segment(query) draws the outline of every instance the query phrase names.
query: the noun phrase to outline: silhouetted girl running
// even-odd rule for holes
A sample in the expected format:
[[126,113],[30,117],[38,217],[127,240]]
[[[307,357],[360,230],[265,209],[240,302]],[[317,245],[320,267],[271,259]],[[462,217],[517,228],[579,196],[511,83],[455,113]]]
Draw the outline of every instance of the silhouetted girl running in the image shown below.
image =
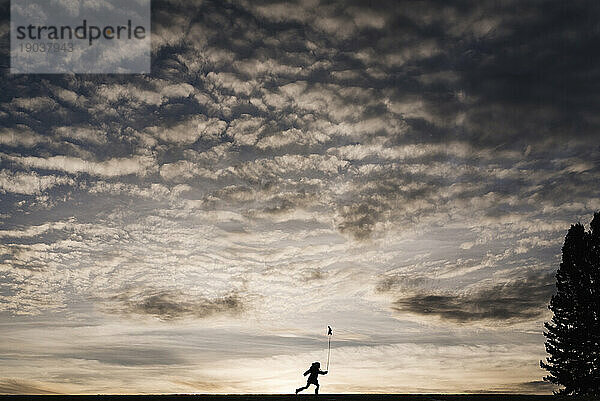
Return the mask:
[[316,386],[315,390],[315,394],[318,394],[319,386],[318,379],[318,375],[320,374],[324,375],[328,373],[328,371],[320,371],[320,362],[314,362],[308,370],[303,374],[304,376],[309,375],[306,386],[296,389],[295,392],[297,394],[302,391],[308,388],[312,383]]

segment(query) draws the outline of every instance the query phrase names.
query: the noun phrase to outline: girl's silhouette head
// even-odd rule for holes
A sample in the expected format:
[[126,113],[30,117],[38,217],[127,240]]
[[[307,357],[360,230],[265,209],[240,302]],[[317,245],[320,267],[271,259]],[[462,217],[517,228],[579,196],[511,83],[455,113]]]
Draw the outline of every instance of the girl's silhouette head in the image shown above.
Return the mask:
[[320,363],[318,362],[313,362],[312,365],[313,367],[320,368]]

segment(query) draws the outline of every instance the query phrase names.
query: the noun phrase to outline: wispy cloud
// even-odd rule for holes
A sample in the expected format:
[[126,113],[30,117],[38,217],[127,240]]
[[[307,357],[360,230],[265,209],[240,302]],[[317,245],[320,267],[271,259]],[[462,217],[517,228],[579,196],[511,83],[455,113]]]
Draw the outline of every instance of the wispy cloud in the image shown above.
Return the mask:
[[499,324],[507,324],[535,318],[545,314],[545,307],[554,290],[554,276],[545,272],[541,274],[532,274],[528,277],[488,287],[478,288],[461,292],[435,292],[423,293],[418,292],[401,296],[393,302],[392,309],[399,313],[411,313],[419,315],[439,317],[446,320],[462,323],[481,321],[497,322]]
[[222,314],[231,314],[235,315],[241,313],[245,307],[240,296],[235,293],[213,298],[208,298],[194,294],[186,295],[176,291],[164,291],[142,290],[137,293],[127,292],[112,296],[109,300],[108,310],[123,314],[148,315],[164,320],[170,320],[182,318],[202,318]]
[[29,395],[54,395],[63,393],[60,390],[54,389],[52,385],[48,385],[26,380],[5,378],[7,379],[0,379],[0,394]]

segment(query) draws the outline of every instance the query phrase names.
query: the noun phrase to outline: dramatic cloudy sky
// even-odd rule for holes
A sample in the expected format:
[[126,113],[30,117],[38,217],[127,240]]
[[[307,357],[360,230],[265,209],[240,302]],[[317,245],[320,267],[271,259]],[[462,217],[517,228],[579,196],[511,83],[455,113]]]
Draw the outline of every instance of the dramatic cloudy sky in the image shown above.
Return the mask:
[[449,1],[299,2],[153,0],[151,75],[9,75],[9,1],[0,2],[0,392],[289,392],[304,382],[301,373],[314,361],[326,358],[326,324],[334,326],[330,374],[321,380],[324,392],[443,392],[482,391],[549,392],[538,364],[544,353],[542,328],[566,229],[577,220],[587,224],[600,205],[600,192],[598,6],[596,2]]

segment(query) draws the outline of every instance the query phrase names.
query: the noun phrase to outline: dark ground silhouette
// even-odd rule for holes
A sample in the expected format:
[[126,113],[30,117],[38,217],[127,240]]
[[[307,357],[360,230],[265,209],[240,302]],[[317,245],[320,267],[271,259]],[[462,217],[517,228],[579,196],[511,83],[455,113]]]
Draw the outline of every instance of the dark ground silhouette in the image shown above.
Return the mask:
[[[65,400],[88,401],[188,401],[196,400],[201,401],[292,401],[300,399],[306,400],[333,401],[545,401],[558,400],[562,398],[549,395],[523,395],[505,394],[441,395],[434,394],[426,395],[382,394],[322,394],[316,395],[312,394],[300,395],[289,394],[281,395],[262,395],[258,394],[246,395],[192,395],[183,394],[179,395],[88,395],[84,396],[58,395],[51,395],[33,396],[29,395],[17,396],[0,396],[0,400],[61,401]],[[583,398],[567,397],[568,400],[596,400],[588,397]]]

